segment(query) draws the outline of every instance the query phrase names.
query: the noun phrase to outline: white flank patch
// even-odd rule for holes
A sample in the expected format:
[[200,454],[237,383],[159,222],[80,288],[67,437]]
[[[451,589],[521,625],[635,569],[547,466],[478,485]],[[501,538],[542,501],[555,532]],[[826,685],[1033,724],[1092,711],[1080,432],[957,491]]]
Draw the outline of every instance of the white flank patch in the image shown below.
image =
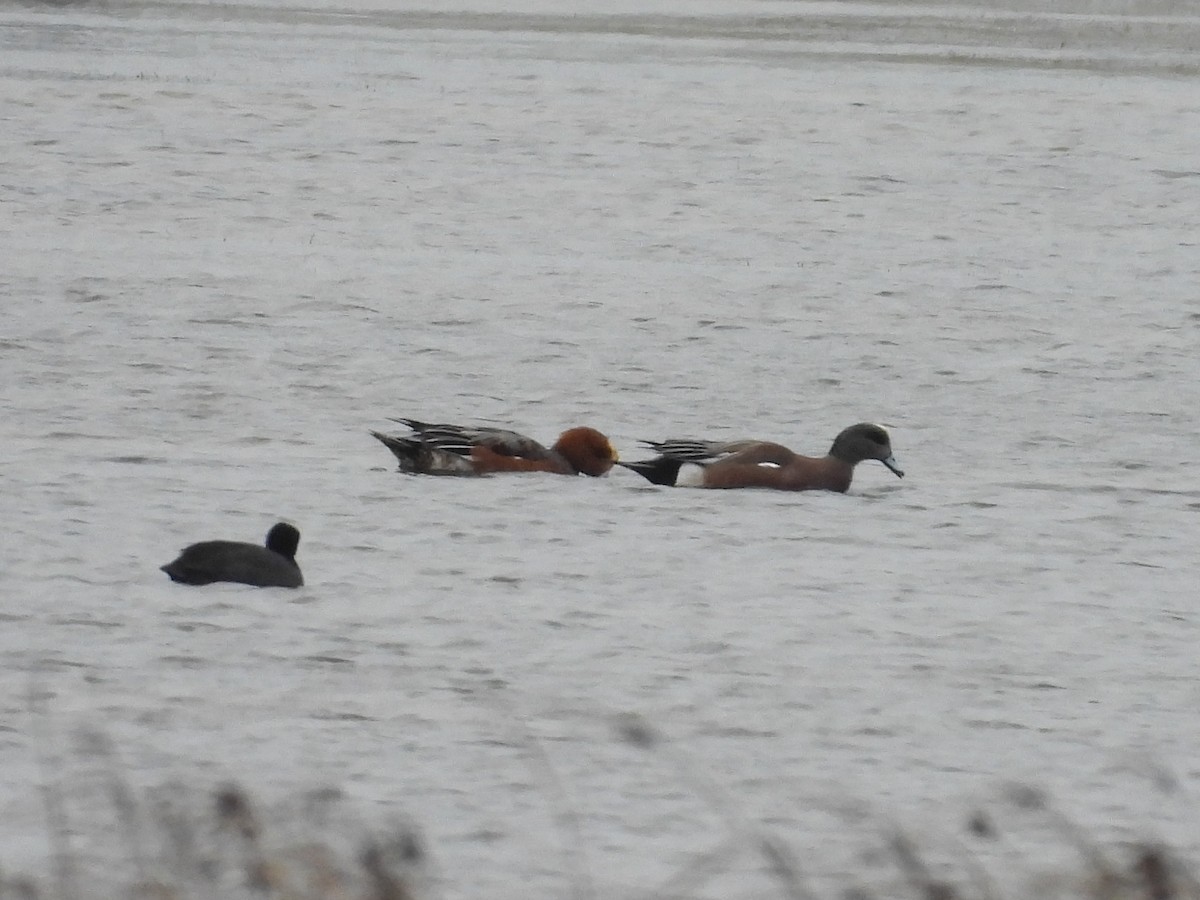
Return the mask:
[[704,466],[689,463],[682,465],[677,475],[675,485],[683,487],[702,487],[704,483]]

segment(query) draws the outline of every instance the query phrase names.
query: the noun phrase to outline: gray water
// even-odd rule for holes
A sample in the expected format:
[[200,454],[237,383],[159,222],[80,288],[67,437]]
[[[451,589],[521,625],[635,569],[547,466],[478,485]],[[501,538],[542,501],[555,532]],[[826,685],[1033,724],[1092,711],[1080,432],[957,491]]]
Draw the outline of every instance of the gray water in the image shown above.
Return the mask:
[[[369,812],[410,816],[427,838],[444,898],[559,896],[575,878],[562,854],[581,849],[601,895],[650,892],[728,836],[733,815],[790,846],[817,884],[873,877],[861,855],[879,821],[900,821],[934,845],[1009,780],[1046,786],[1065,812],[1103,840],[1160,834],[1192,850],[1200,841],[1187,793],[1157,794],[1149,772],[1197,776],[1196,590],[1200,156],[1200,17],[1191,3],[1075,3],[1066,8],[763,2],[539,4],[402,9],[396,4],[0,4],[0,464],[2,468],[0,834],[4,865],[36,868],[47,849],[38,757],[51,754],[68,791],[92,766],[74,735],[81,724],[108,737],[131,784],[240,782],[269,798],[332,783]],[[760,436],[818,456],[842,427],[864,419],[888,424],[906,479],[867,462],[847,495],[661,490],[622,470],[602,480],[523,476],[468,481],[402,477],[368,432],[396,416],[506,424],[546,440],[576,423],[601,428],[630,460],[640,438]],[[175,586],[156,568],[196,539],[258,540],[279,517],[299,525],[306,587],[298,591]],[[779,887],[758,856],[737,844],[694,896],[756,897]],[[669,741],[647,752],[612,729],[618,716],[635,713]]]

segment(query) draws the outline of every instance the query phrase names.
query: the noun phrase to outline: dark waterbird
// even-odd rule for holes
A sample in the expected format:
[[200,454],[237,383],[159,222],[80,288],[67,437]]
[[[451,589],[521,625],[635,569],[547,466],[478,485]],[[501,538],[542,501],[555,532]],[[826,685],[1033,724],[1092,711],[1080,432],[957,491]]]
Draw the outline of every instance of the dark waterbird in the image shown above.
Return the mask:
[[299,531],[290,524],[279,522],[271,528],[266,537],[265,546],[242,542],[219,540],[200,542],[186,547],[176,559],[160,568],[174,581],[192,585],[204,585],[216,582],[232,582],[264,587],[282,587],[295,588],[303,585],[303,578],[295,557],[300,537]]

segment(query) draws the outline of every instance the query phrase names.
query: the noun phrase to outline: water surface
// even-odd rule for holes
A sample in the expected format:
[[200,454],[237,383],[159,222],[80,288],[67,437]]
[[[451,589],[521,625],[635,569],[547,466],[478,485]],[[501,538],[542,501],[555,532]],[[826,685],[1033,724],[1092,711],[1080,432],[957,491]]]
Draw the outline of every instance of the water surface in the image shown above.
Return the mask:
[[[68,787],[89,771],[70,735],[83,722],[111,737],[132,784],[237,778],[269,797],[332,782],[369,810],[410,815],[428,837],[445,897],[551,895],[571,883],[564,810],[577,813],[589,868],[602,894],[652,890],[729,836],[731,825],[704,785],[728,792],[739,817],[783,841],[818,880],[875,879],[863,853],[875,824],[894,815],[934,843],[1009,778],[1046,785],[1085,826],[1119,839],[1155,828],[1195,849],[1191,810],[1149,789],[1150,761],[1192,777],[1196,727],[1197,389],[1200,21],[1185,3],[1077,3],[1050,16],[1028,6],[715,2],[693,5],[463,4],[434,12],[383,4],[7,4],[0,7],[0,231],[0,445],[5,533],[0,549],[5,864],[34,866],[46,849],[35,762],[48,743],[63,757]],[[840,428],[863,419],[888,424],[906,479],[865,463],[848,495],[662,491],[623,471],[603,480],[520,477],[474,481],[403,478],[368,432],[393,416],[506,423],[548,440],[574,423],[604,429],[629,459],[641,438],[758,436],[820,455]],[[157,569],[188,542],[213,537],[258,540],[278,517],[298,524],[307,586],[298,591],[172,585]],[[737,841],[696,895],[750,897],[778,887],[758,856]],[[672,741],[645,752],[610,726],[618,713],[638,713]]]

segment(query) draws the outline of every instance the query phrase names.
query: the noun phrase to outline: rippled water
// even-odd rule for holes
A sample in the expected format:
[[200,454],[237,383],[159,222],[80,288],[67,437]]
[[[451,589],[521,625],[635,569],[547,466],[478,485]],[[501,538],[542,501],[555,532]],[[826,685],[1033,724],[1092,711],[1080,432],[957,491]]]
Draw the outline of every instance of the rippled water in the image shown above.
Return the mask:
[[[428,837],[447,897],[560,893],[569,880],[563,811],[574,810],[602,894],[652,889],[730,832],[707,787],[728,791],[737,814],[779,836],[816,878],[871,878],[845,807],[864,803],[933,840],[1007,778],[1045,783],[1087,827],[1125,837],[1155,824],[1194,849],[1193,810],[1150,795],[1147,759],[1193,777],[1197,738],[1195,564],[1200,505],[1196,443],[1200,174],[1199,20],[1187,4],[1079,3],[1051,17],[1025,7],[725,2],[689,6],[463,5],[437,14],[386,7],[186,4],[0,5],[0,302],[0,459],[5,529],[0,541],[3,843],[18,866],[44,853],[36,751],[51,744],[71,776],[76,723],[103,729],[134,784],[238,778],[270,796],[318,783],[338,783],[367,808],[411,815]],[[659,490],[624,471],[603,480],[514,477],[474,481],[403,478],[368,433],[394,415],[507,423],[549,440],[568,424],[597,426],[631,459],[641,438],[766,436],[818,455],[845,424],[886,422],[907,479],[865,463],[848,496]],[[298,592],[173,585],[156,569],[186,543],[211,536],[255,540],[280,516],[298,524],[307,586]],[[775,882],[741,844],[699,895],[758,896]],[[612,732],[611,714],[638,712],[674,742],[647,753]]]

